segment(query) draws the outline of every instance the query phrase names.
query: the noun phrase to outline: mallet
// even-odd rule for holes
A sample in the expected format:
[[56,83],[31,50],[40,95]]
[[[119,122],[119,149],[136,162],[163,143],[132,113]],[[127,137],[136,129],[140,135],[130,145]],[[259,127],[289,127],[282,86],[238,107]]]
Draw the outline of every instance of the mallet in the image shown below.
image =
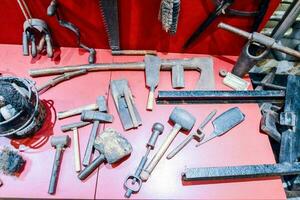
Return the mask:
[[48,192],[49,194],[53,194],[55,193],[57,184],[58,176],[60,168],[61,161],[63,149],[68,146],[68,145],[70,141],[70,137],[67,135],[63,135],[65,136],[53,136],[51,139],[51,143],[52,147],[55,147],[56,149],[55,157],[53,165],[51,177]]
[[175,124],[173,128],[168,136],[158,151],[154,156],[146,168],[142,171],[141,175],[141,179],[144,181],[148,179],[155,167],[163,156],[172,142],[173,141],[180,130],[185,130],[190,131],[193,127],[196,121],[195,117],[185,110],[177,107],[175,107],[171,114],[169,118],[169,121],[173,122]]

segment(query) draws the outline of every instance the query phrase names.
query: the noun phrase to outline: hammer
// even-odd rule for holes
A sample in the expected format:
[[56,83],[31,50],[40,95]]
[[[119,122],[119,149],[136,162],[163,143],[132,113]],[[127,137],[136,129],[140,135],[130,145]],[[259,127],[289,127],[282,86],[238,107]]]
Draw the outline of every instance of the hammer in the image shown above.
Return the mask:
[[81,120],[84,121],[93,122],[92,130],[91,131],[88,142],[85,152],[82,164],[85,166],[89,165],[90,161],[93,151],[93,146],[98,130],[100,122],[112,122],[113,120],[113,116],[106,113],[101,113],[103,112],[107,112],[107,108],[106,101],[104,96],[99,96],[97,99],[97,103],[99,111],[88,111],[86,110],[81,113]]
[[63,135],[65,136],[53,136],[51,139],[51,143],[52,147],[55,147],[56,149],[55,157],[53,165],[51,177],[48,192],[50,194],[54,194],[56,190],[57,181],[60,168],[61,161],[63,149],[68,146],[68,145],[70,141],[70,137],[67,135]]
[[73,139],[74,157],[75,171],[78,172],[81,170],[80,157],[79,143],[78,138],[78,128],[80,128],[90,124],[90,122],[76,122],[78,123],[74,123],[66,125],[61,126],[61,130],[64,132],[71,131],[72,129],[73,133]]
[[132,147],[128,140],[114,130],[115,129],[108,128],[99,136],[95,139],[94,148],[99,151],[100,155],[89,165],[82,171],[78,174],[78,179],[82,180],[86,179],[94,170],[106,160],[109,164],[112,164],[120,160],[128,155],[132,153]]
[[196,121],[195,117],[185,110],[177,107],[175,107],[171,114],[169,118],[169,121],[173,122],[175,124],[170,133],[166,139],[152,159],[148,165],[143,171],[141,174],[141,179],[144,181],[148,180],[148,179],[155,167],[163,156],[172,142],[175,138],[179,131],[182,130],[190,131],[193,127]]

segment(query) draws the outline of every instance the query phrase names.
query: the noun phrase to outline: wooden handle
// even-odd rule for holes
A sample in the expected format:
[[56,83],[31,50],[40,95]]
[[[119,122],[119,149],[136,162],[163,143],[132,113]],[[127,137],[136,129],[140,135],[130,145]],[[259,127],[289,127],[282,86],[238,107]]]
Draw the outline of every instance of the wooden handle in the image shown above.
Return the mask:
[[187,138],[174,149],[167,155],[167,159],[171,159],[181,150],[192,140],[194,136],[192,135],[194,134],[190,134]]
[[78,130],[79,129],[75,128],[73,130],[73,142],[74,154],[75,170],[77,172],[79,172],[81,169],[80,156],[79,143],[78,134]]
[[148,165],[143,171],[141,174],[141,179],[144,181],[146,181],[149,177],[156,166],[165,153],[172,142],[175,138],[179,131],[180,131],[181,127],[179,124],[175,124],[175,125],[170,133],[164,142],[161,146],[157,153],[156,153]]
[[147,110],[153,111],[151,110],[153,110],[154,98],[154,91],[150,90],[149,92],[147,104]]
[[90,104],[88,105],[87,105],[76,108],[65,111],[58,112],[57,115],[58,119],[61,119],[81,114],[82,111],[85,110],[94,110],[98,109],[98,108],[97,104]]
[[157,55],[157,52],[154,50],[112,50],[112,55],[146,55],[148,54],[153,55]]

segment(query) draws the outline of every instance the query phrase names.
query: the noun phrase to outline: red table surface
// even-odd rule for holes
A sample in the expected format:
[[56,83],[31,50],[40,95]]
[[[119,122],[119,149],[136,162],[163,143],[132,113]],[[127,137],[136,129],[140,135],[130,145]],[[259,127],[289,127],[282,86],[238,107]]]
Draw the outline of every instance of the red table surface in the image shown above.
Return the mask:
[[[78,198],[117,199],[124,198],[123,182],[126,176],[133,173],[146,150],[145,145],[150,136],[153,123],[160,122],[164,124],[165,130],[159,139],[155,150],[151,152],[150,157],[154,154],[172,127],[167,121],[174,105],[155,105],[153,113],[145,110],[148,91],[145,87],[144,72],[115,71],[113,72],[93,72],[62,83],[42,94],[40,98],[53,104],[53,108],[48,108],[49,114],[47,118],[47,122],[39,132],[33,138],[20,140],[12,140],[5,138],[0,138],[0,145],[29,145],[33,147],[21,153],[27,161],[24,171],[19,177],[13,177],[1,175],[4,184],[0,189],[0,197],[29,198]],[[237,105],[223,104],[207,104],[205,105],[178,105],[193,114],[198,119],[193,130],[198,127],[200,123],[213,109],[217,109],[219,114],[234,106],[238,106],[245,115],[245,121],[220,138],[215,139],[197,149],[193,146],[197,143],[193,141],[171,160],[162,159],[146,183],[144,183],[139,193],[131,197],[138,199],[148,198],[153,199],[279,199],[286,198],[280,178],[273,178],[246,180],[240,180],[224,182],[182,182],[180,173],[187,167],[200,167],[255,164],[267,164],[275,162],[269,141],[267,136],[259,132],[260,112],[256,104],[241,104]],[[111,124],[105,124],[101,129],[109,127],[114,128],[125,136],[133,146],[133,151],[130,157],[117,165],[104,164],[83,182],[78,179],[73,165],[73,144],[65,150],[58,182],[56,195],[52,196],[47,194],[48,187],[55,151],[50,144],[49,136],[68,134],[72,137],[72,133],[63,133],[59,130],[61,125],[79,121],[79,116],[72,117],[64,120],[55,120],[55,114],[54,110],[59,111],[94,102],[98,95],[105,95],[108,100],[109,113],[113,114],[116,120]],[[88,54],[78,55],[78,49],[70,48],[62,48],[60,62],[43,57],[35,60],[29,57],[22,57],[21,46],[7,45],[0,45],[0,72],[11,75],[29,77],[27,71],[31,68],[41,68],[55,65],[59,66],[86,63]],[[122,127],[109,89],[109,81],[121,78],[128,79],[138,109],[142,117],[143,125],[137,129],[124,132]],[[229,89],[222,84],[218,72],[220,68],[230,70],[236,57],[213,57],[216,81],[216,88],[224,90]],[[98,50],[97,58],[103,62],[141,61],[144,57],[112,57],[107,50]],[[171,90],[171,78],[169,72],[161,72],[159,85],[157,90]],[[83,156],[85,147],[91,127],[84,127],[79,130],[81,156]],[[199,74],[195,72],[185,72],[186,89],[193,89]],[[164,58],[183,58],[203,55],[181,54],[159,54]],[[187,136],[183,133],[179,133],[170,147],[168,152],[176,146]],[[51,77],[34,78],[38,85],[44,82]],[[209,134],[212,130],[211,123],[205,129],[205,133]],[[37,141],[42,141],[40,145]]]

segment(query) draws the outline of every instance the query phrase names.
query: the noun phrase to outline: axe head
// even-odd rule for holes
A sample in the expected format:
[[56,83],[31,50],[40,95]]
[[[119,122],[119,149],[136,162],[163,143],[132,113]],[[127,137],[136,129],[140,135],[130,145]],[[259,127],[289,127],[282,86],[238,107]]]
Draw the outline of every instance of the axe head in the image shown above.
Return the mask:
[[159,76],[161,64],[161,61],[159,57],[151,55],[145,55],[144,61],[145,63],[146,82],[146,85],[151,88],[155,88],[158,85],[159,81]]

